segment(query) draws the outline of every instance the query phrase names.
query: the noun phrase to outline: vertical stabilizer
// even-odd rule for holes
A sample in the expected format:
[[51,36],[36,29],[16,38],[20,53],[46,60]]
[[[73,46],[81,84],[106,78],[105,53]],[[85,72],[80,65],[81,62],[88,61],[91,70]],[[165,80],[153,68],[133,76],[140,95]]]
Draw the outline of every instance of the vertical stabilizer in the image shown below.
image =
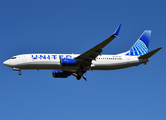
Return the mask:
[[147,53],[148,51],[149,44],[151,32],[151,30],[145,30],[143,33],[136,42],[127,53],[126,55],[133,56],[141,56]]

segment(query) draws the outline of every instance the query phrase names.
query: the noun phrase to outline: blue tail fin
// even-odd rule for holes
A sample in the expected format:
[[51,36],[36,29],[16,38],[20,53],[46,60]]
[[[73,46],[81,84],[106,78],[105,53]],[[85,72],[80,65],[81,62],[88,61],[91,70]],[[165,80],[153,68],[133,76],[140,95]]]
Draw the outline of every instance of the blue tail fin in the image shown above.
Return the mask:
[[151,30],[145,30],[143,33],[132,47],[127,53],[126,55],[133,56],[141,56],[147,53],[148,51],[149,42],[151,33]]

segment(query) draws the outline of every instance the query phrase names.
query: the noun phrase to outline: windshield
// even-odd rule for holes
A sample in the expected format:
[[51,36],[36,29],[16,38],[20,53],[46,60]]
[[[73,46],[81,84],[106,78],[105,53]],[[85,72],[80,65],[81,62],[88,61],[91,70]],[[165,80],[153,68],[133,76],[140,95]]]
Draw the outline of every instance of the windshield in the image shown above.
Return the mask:
[[16,57],[12,57],[11,59],[16,59]]

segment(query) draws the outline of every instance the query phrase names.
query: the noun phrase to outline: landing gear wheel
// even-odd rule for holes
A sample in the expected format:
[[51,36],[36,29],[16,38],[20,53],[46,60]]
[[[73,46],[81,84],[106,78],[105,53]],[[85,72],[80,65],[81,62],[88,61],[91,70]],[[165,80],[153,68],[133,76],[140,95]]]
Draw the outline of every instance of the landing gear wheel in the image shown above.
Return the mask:
[[21,71],[17,74],[21,75],[23,73]]
[[78,81],[79,80],[81,79],[81,75],[79,75],[76,77]]

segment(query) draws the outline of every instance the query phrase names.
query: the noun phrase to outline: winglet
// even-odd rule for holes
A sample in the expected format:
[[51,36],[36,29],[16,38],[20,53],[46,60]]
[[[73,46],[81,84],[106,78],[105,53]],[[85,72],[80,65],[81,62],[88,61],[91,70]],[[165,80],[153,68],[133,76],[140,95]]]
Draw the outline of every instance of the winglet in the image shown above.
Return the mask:
[[121,23],[116,30],[115,29],[114,36],[119,37],[121,36],[118,36],[121,26]]
[[147,59],[154,55],[156,53],[161,49],[163,48],[161,47],[159,48],[158,48],[150,52],[139,57],[141,59]]

